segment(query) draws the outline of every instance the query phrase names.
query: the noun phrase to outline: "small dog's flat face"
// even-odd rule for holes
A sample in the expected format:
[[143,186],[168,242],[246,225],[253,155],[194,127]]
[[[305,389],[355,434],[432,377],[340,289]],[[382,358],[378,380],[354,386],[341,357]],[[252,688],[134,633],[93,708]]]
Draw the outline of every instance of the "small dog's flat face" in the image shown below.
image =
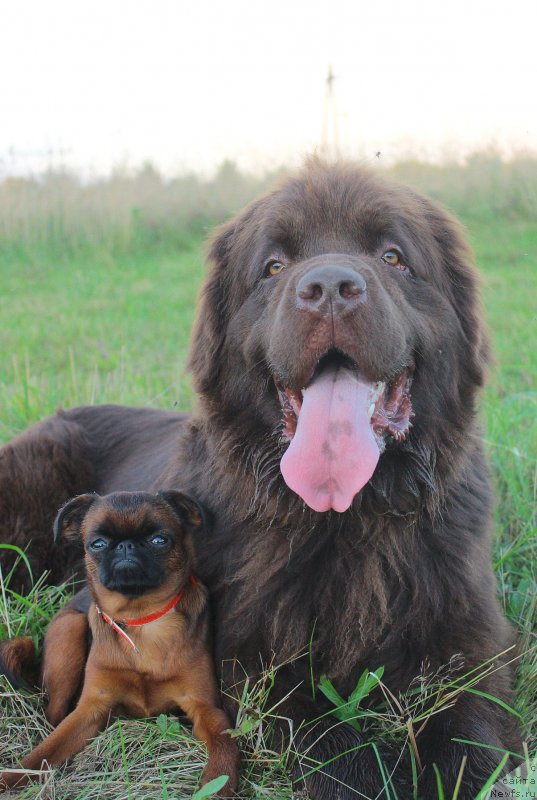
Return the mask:
[[87,577],[94,587],[100,586],[129,598],[138,597],[182,576],[186,579],[192,570],[193,558],[191,531],[201,526],[201,514],[196,504],[180,492],[171,491],[157,494],[122,492],[101,497],[97,495],[82,495],[72,500],[61,509],[55,523],[55,536],[79,537],[84,547]]
[[186,532],[176,515],[161,501],[149,500],[139,495],[127,495],[123,494],[101,499],[92,504],[84,520],[83,533],[87,572],[96,571],[100,583],[106,588],[129,597],[134,597],[161,586],[170,574],[179,574],[191,561],[186,545]]

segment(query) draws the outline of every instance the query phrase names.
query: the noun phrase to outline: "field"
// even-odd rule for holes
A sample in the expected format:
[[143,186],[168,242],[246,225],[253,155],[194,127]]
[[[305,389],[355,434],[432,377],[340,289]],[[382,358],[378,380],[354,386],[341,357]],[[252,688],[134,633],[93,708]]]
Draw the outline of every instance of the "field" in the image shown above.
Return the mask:
[[[195,312],[195,300],[204,275],[204,241],[211,224],[238,207],[267,182],[242,179],[229,166],[219,182],[219,195],[191,177],[189,194],[183,185],[173,197],[158,175],[144,173],[145,189],[124,179],[125,200],[99,216],[96,211],[122,192],[112,181],[91,195],[70,178],[62,190],[58,178],[49,178],[49,184],[0,186],[0,441],[5,441],[62,405],[110,402],[191,409],[194,399],[185,367],[189,335]],[[483,276],[483,299],[496,359],[481,403],[485,437],[498,497],[494,558],[500,596],[506,613],[520,633],[522,655],[519,666],[516,710],[521,716],[530,753],[537,748],[537,525],[535,507],[537,484],[537,308],[537,163],[506,165],[487,159],[462,167],[444,169],[402,164],[394,173],[445,201],[464,222]],[[192,740],[189,729],[164,716],[156,720],[115,723],[66,768],[19,795],[24,798],[53,797],[62,800],[188,798],[195,789],[203,758],[202,748]],[[286,769],[292,754],[279,755],[270,749],[270,708],[263,708],[263,686],[257,686],[244,700],[241,745],[245,748],[244,797],[289,799],[294,795]],[[5,683],[1,694],[0,749],[1,767],[11,764],[47,731],[38,696],[13,693]],[[66,590],[48,587],[35,575],[36,587],[28,599],[10,592],[8,575],[3,578],[0,597],[0,638],[28,632],[40,640],[44,626],[65,598]],[[174,226],[174,210],[195,191],[197,198]],[[202,213],[204,197],[211,195],[213,205]],[[236,191],[225,195],[226,180]]]

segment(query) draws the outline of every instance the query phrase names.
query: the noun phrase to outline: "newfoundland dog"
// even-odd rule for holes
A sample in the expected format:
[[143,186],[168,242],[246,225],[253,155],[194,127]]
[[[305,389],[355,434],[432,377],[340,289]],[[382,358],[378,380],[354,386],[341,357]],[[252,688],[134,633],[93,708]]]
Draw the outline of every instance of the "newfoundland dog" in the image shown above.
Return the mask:
[[[157,410],[102,406],[63,411],[28,430],[0,451],[0,540],[26,547],[35,574],[49,568],[55,581],[72,572],[76,561],[55,552],[49,531],[57,509],[70,495],[90,491],[181,489],[199,498],[212,523],[197,543],[200,575],[213,591],[216,657],[228,685],[247,675],[255,678],[268,663],[279,667],[272,695],[280,716],[291,718],[298,752],[296,772],[314,798],[437,797],[437,773],[449,798],[463,765],[459,798],[474,798],[504,754],[519,749],[517,726],[509,709],[511,682],[512,638],[497,601],[490,556],[491,491],[476,415],[476,394],[483,383],[488,354],[471,257],[456,222],[433,201],[360,168],[343,164],[331,166],[315,160],[218,230],[210,248],[210,268],[195,327],[190,365],[200,404],[193,417]],[[368,730],[328,715],[332,706],[315,687],[323,674],[346,699],[364,671],[384,667],[382,685],[363,701],[375,705],[419,685],[419,676],[445,674],[443,694],[429,692],[430,702],[409,732],[410,747],[402,753],[387,744],[381,752],[369,743]],[[19,586],[24,580],[24,566],[18,567]]]

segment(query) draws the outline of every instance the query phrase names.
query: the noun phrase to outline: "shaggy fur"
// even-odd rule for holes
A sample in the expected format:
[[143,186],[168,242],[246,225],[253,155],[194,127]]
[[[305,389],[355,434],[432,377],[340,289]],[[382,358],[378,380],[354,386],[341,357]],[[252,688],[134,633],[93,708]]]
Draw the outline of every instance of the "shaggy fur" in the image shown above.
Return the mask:
[[[328,707],[312,696],[310,665],[316,678],[325,672],[346,697],[364,669],[385,666],[384,683],[395,694],[406,689],[426,663],[433,672],[458,656],[459,672],[470,671],[491,658],[498,667],[513,655],[501,656],[513,639],[498,605],[490,562],[491,493],[475,415],[476,394],[483,383],[488,354],[471,257],[455,221],[430,200],[355,167],[313,162],[218,231],[210,251],[211,268],[201,300],[189,363],[201,402],[192,420],[166,412],[106,406],[65,411],[6,446],[0,464],[0,540],[23,542],[33,535],[32,562],[36,571],[51,567],[52,546],[47,532],[58,505],[74,492],[177,488],[193,495],[209,510],[214,525],[204,541],[197,541],[199,573],[211,589],[215,607],[217,660],[230,683],[238,673],[255,676],[263,665],[296,659],[279,670],[274,699],[294,690],[278,711],[298,724],[318,717]],[[288,443],[281,435],[283,415],[275,382],[300,389],[320,359],[343,353],[369,381],[391,381],[403,369],[412,370],[412,429],[400,442],[389,436],[373,476],[345,513],[312,511],[285,485],[279,465]],[[437,796],[433,762],[438,766],[449,797],[464,755],[468,756],[459,798],[473,798],[501,757],[501,748],[516,750],[520,743],[513,718],[501,705],[464,691],[453,706],[430,718],[416,740],[421,765],[420,796],[427,800]],[[305,778],[309,792],[316,799],[384,797],[377,758],[371,747],[356,749],[368,737],[326,718],[313,726],[302,726],[296,740],[306,759],[297,765],[298,775],[316,762],[332,762]],[[328,253],[362,276],[368,287],[361,305],[337,318],[300,312],[296,302],[298,281],[327,260]],[[506,666],[484,678],[477,688],[509,703],[511,676]],[[381,260],[382,253],[397,243],[413,271],[396,270]],[[397,766],[392,779],[400,798],[412,797],[406,762]],[[266,265],[277,258],[287,267],[270,278]],[[456,738],[485,743],[489,748],[460,744]],[[395,757],[387,747],[384,759],[395,767]],[[45,441],[51,454],[43,465]]]

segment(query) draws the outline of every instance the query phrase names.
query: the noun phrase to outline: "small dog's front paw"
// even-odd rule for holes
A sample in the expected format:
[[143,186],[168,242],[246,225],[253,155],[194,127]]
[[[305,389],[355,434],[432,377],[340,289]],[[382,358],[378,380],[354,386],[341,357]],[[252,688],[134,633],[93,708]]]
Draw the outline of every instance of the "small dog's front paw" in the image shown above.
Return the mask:
[[30,782],[30,776],[25,771],[10,770],[6,770],[0,773],[0,791],[5,791],[9,789],[22,788]]
[[222,798],[227,798],[234,797],[236,793],[238,785],[238,776],[240,760],[240,753],[236,741],[227,734],[220,734],[215,740],[209,754],[209,760],[203,772],[200,785],[204,785],[210,781],[222,775],[228,775],[228,780],[216,796]]

